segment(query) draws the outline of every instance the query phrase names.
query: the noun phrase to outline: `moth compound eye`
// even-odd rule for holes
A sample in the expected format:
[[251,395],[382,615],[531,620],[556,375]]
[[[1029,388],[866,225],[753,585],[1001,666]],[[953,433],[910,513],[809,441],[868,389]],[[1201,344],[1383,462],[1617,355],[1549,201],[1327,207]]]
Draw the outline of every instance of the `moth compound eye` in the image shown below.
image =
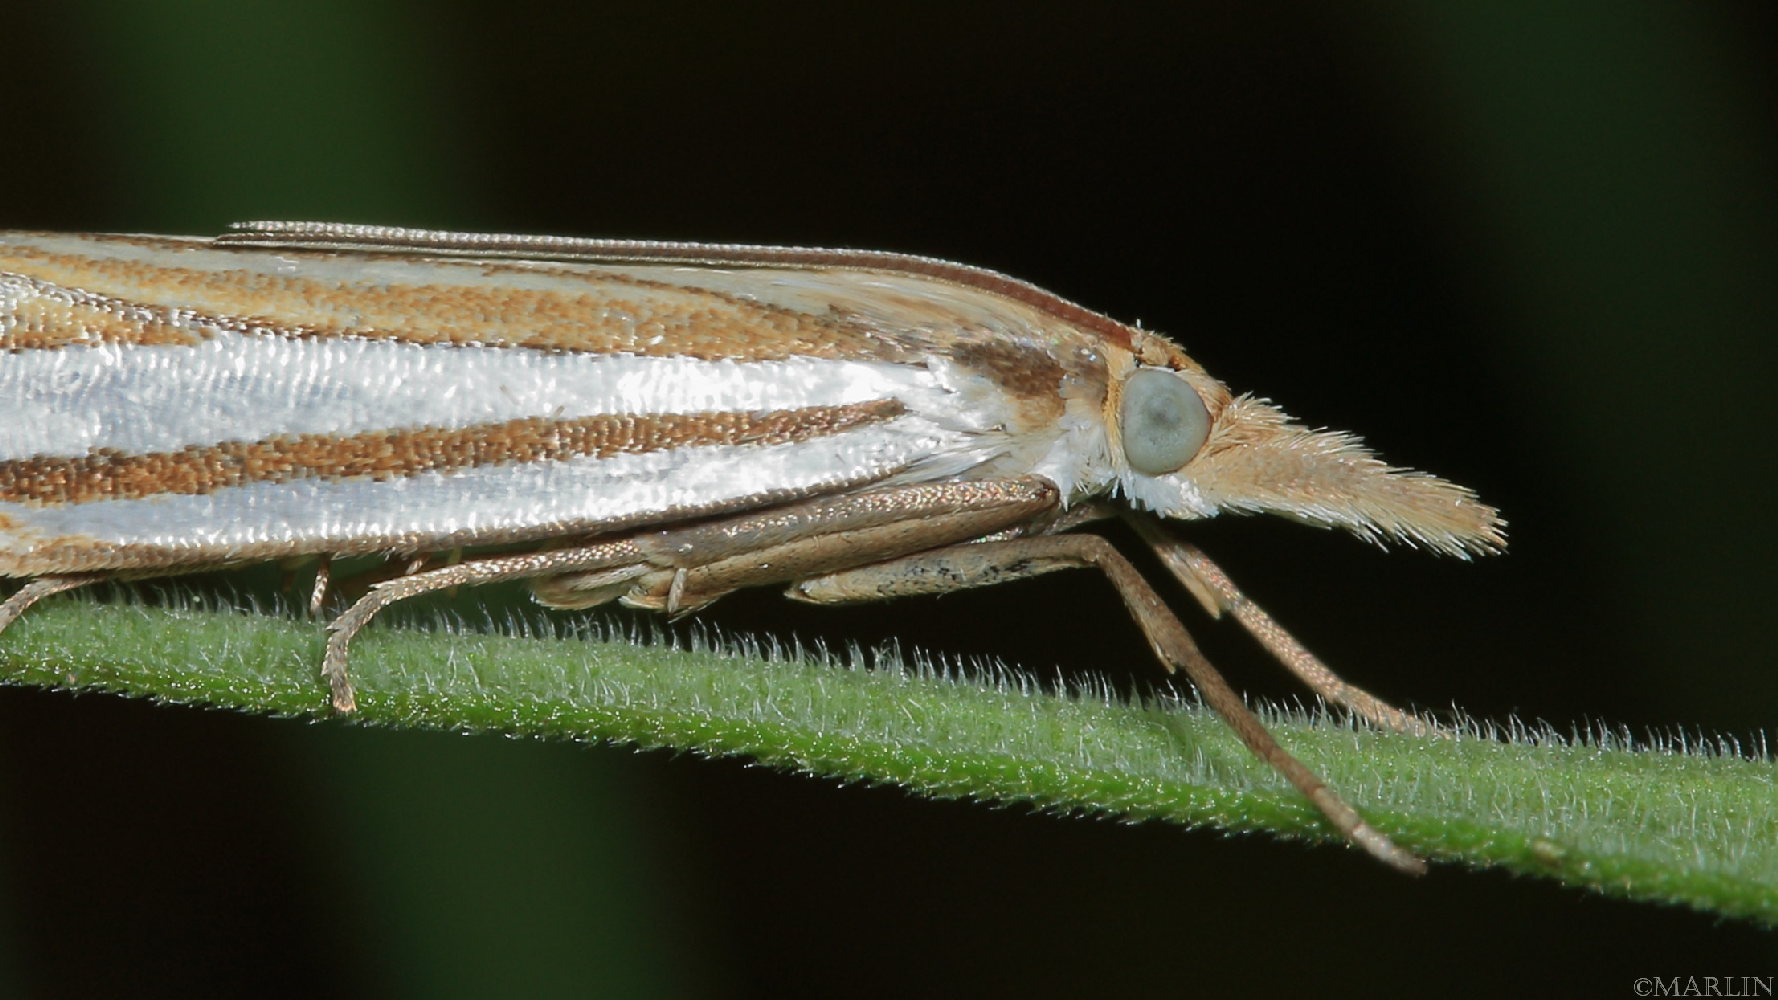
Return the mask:
[[1126,459],[1133,470],[1144,475],[1159,476],[1177,471],[1195,456],[1206,440],[1210,426],[1209,414],[1201,399],[1185,381],[1167,369],[1146,368],[1137,371],[1124,382],[1119,412],[1122,444]]

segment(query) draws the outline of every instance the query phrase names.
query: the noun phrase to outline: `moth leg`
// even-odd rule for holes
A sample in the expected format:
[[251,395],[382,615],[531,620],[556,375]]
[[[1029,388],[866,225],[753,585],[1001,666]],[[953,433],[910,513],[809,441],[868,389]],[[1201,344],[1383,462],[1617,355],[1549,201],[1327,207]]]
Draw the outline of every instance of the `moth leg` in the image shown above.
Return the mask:
[[39,577],[31,580],[0,604],[0,631],[4,631],[31,606],[42,598],[112,578],[112,574],[98,573],[94,574],[75,574]]
[[1127,518],[1173,574],[1193,593],[1214,617],[1227,612],[1288,670],[1325,700],[1342,706],[1382,729],[1423,737],[1452,735],[1340,678],[1239,589],[1227,575],[1200,550],[1145,519]]
[[[699,608],[734,590],[755,586],[788,583],[957,543],[1019,530],[1059,509],[1060,497],[1055,485],[1035,477],[1017,479],[911,485],[807,501],[691,526],[633,536],[656,570],[623,589],[621,600],[630,606],[676,614]],[[609,583],[568,574],[535,583],[540,601],[557,606],[585,606],[620,595]]]
[[560,572],[604,571],[603,579],[610,582],[633,578],[651,570],[635,541],[627,539],[575,548],[490,557],[460,562],[379,582],[332,622],[321,671],[329,686],[332,707],[341,714],[356,711],[355,693],[346,668],[349,642],[377,612],[395,602],[437,590],[549,575]]
[[332,578],[332,557],[323,553],[319,558],[307,608],[310,618],[318,618],[325,604]]
[[1093,535],[1048,535],[960,545],[800,582],[792,587],[792,597],[817,603],[835,603],[944,592],[994,584],[1072,568],[1097,568],[1110,580],[1166,669],[1184,671],[1208,705],[1222,718],[1254,755],[1283,775],[1350,841],[1390,866],[1409,874],[1424,874],[1425,863],[1372,826],[1305,765],[1282,748],[1201,651],[1161,597],[1133,565],[1104,538]]
[[536,589],[544,603],[583,607],[620,594],[632,605],[674,613],[695,608],[740,587],[778,583],[877,561],[998,531],[1042,516],[1060,506],[1057,488],[1046,480],[1032,477],[1012,480],[912,485],[810,500],[679,528],[651,531],[577,547],[485,557],[381,582],[332,622],[323,667],[336,711],[355,711],[355,697],[346,669],[348,642],[379,610],[397,601],[439,589],[517,579],[546,578]]

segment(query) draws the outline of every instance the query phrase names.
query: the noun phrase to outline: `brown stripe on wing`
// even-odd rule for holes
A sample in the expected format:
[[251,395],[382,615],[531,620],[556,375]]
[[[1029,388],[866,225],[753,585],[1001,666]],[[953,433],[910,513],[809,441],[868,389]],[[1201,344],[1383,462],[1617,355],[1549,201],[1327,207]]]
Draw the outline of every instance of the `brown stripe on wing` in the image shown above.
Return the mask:
[[209,332],[192,326],[188,318],[166,309],[136,306],[111,297],[68,288],[21,275],[0,275],[0,352],[59,349],[70,346],[122,343],[150,346],[195,346],[208,338]]
[[[68,253],[24,242],[0,245],[0,271],[24,278],[53,300],[83,298],[88,304],[72,313],[37,305],[44,318],[32,322],[28,335],[9,335],[0,345],[16,348],[51,348],[80,343],[165,343],[170,329],[184,328],[187,337],[204,338],[219,330],[299,337],[346,336],[424,344],[512,346],[539,350],[775,361],[795,357],[903,360],[903,350],[874,329],[838,312],[808,313],[714,289],[559,264],[476,261],[418,261],[390,254],[279,253],[288,270],[271,274],[265,251],[194,250],[187,241],[168,240],[166,262],[104,256],[105,242],[87,237],[93,253]],[[32,295],[0,297],[7,314],[26,308]],[[386,265],[372,277],[354,281],[351,265]],[[512,281],[488,283],[485,278],[507,276]],[[233,257],[242,267],[217,266]]]
[[601,415],[578,419],[526,418],[459,429],[423,428],[381,430],[351,435],[282,435],[251,442],[226,442],[159,453],[129,454],[102,448],[76,458],[40,457],[0,462],[0,502],[58,505],[174,494],[199,495],[231,487],[309,479],[393,480],[430,472],[444,472],[482,466],[643,453],[700,445],[776,445],[831,435],[868,424],[892,420],[907,411],[899,400],[880,401],[754,413],[714,412],[640,415]]

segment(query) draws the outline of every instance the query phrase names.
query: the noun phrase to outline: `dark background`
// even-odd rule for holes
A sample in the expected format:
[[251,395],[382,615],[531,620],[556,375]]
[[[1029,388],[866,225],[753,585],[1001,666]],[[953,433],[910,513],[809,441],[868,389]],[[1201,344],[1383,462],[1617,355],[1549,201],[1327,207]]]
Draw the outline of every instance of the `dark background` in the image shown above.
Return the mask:
[[[1511,519],[1512,552],[1474,565],[1397,552],[1269,519],[1188,528],[1256,598],[1348,677],[1396,701],[1554,722],[1749,734],[1774,727],[1771,441],[1778,279],[1773,7],[1673,3],[1377,6],[1182,4],[1164,15],[1073,5],[782,7],[746,12],[730,4],[318,2],[267,14],[216,3],[9,5],[0,162],[0,227],[210,234],[236,218],[302,218],[560,234],[856,246],[934,254],[1006,270],[1115,316],[1167,332],[1233,387],[1268,395],[1310,424],[1358,430],[1388,458],[1472,485]],[[0,696],[0,992],[58,995],[296,989],[324,994],[890,995],[1327,989],[1627,990],[1634,976],[1778,974],[1775,939],[1748,926],[1496,876],[1445,870],[1412,882],[1350,852],[933,802],[665,754],[353,729],[8,688]],[[1081,573],[940,600],[834,611],[744,594],[705,616],[730,628],[998,656],[1046,675],[1103,672],[1132,687],[1153,683],[1146,651],[1105,585]],[[1266,697],[1298,693],[1231,629],[1187,617],[1240,688]]]

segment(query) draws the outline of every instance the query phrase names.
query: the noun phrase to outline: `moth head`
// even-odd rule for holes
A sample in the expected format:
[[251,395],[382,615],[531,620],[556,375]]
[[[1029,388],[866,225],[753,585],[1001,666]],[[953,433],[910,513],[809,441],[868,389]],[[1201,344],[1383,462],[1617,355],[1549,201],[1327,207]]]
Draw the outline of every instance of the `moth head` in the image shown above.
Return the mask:
[[1431,475],[1386,465],[1348,433],[1305,428],[1268,402],[1247,396],[1236,397],[1174,348],[1166,357],[1138,358],[1114,379],[1107,405],[1113,456],[1122,492],[1136,505],[1172,518],[1200,518],[1222,513],[1274,513],[1313,525],[1342,528],[1372,542],[1400,542],[1462,557],[1499,551],[1505,546],[1504,521],[1468,489]]

